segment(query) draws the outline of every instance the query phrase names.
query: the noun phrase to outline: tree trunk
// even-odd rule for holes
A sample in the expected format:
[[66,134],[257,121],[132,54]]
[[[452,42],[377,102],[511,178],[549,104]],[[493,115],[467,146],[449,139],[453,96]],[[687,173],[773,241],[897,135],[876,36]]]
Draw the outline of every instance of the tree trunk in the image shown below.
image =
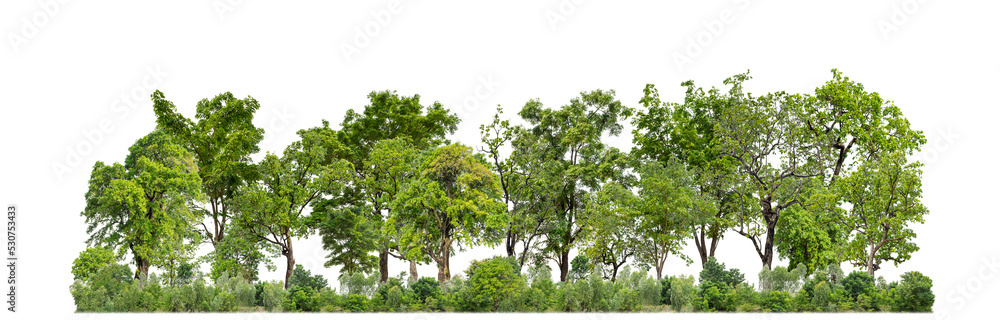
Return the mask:
[[286,269],[284,281],[284,287],[287,291],[290,287],[290,279],[293,273],[295,266],[295,262],[293,250],[292,246],[291,241],[288,241],[286,247],[283,251],[283,255],[285,255],[286,259]]
[[386,283],[388,279],[388,263],[389,253],[388,248],[383,248],[379,255],[379,263],[380,279],[380,283]]
[[411,278],[414,282],[418,280],[418,275],[416,267],[416,262],[414,261],[410,261],[410,267],[409,271],[410,271]]
[[559,262],[560,274],[560,281],[565,283],[569,270],[569,261],[568,257],[569,253],[568,250],[560,254],[561,257]]
[[763,214],[764,216],[767,227],[766,237],[764,245],[763,255],[761,256],[763,267],[770,271],[771,269],[773,254],[773,246],[776,224],[778,220],[779,216],[778,212],[773,211],[769,204],[765,206],[766,210]]
[[151,263],[150,259],[141,258],[137,256],[135,257],[137,267],[135,274],[135,279],[139,279],[145,281],[148,277],[149,270]]

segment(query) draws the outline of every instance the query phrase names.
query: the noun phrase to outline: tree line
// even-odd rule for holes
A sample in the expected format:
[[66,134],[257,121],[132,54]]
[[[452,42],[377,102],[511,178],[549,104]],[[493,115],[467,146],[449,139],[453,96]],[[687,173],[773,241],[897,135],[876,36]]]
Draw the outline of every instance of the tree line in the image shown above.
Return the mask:
[[[95,163],[85,195],[88,247],[77,260],[84,267],[100,248],[116,262],[130,256],[136,279],[148,279],[150,266],[164,270],[165,284],[205,262],[213,279],[225,274],[256,283],[260,267],[277,268],[271,258],[284,257],[284,289],[290,289],[295,267],[294,240],[315,233],[321,235],[327,267],[339,266],[344,277],[377,272],[379,284],[390,282],[389,259],[409,261],[411,281],[417,281],[416,264],[436,264],[438,284],[451,280],[450,258],[457,249],[476,246],[501,246],[519,274],[523,268],[555,262],[562,283],[571,275],[573,249],[600,267],[602,277],[614,282],[626,264],[651,268],[661,280],[666,259],[673,255],[694,262],[680,251],[693,239],[702,267],[712,260],[724,232],[734,231],[753,245],[764,270],[771,270],[776,251],[809,274],[844,261],[866,271],[869,280],[884,262],[902,263],[918,250],[911,225],[922,222],[928,210],[921,202],[921,163],[908,160],[927,141],[921,131],[912,129],[899,107],[833,69],[831,79],[808,94],[777,92],[755,95],[744,91],[749,72],[726,78],[723,88],[702,88],[687,80],[683,102],[662,101],[654,84],[646,85],[638,108],[629,107],[616,99],[614,90],[587,91],[558,107],[546,107],[538,98],[526,102],[513,120],[498,108],[492,122],[480,126],[481,142],[473,147],[448,140],[462,119],[439,103],[422,104],[419,95],[402,96],[392,91],[371,92],[363,111],[348,110],[337,129],[324,119],[319,126],[297,131],[298,139],[279,153],[265,153],[260,161],[252,161],[265,132],[251,122],[261,105],[251,97],[240,99],[228,93],[197,102],[194,118],[184,117],[160,90],[152,94],[157,128],[131,145],[124,163]],[[631,122],[633,150],[621,151],[604,141],[620,135]],[[214,248],[207,256],[194,256],[203,243]]]

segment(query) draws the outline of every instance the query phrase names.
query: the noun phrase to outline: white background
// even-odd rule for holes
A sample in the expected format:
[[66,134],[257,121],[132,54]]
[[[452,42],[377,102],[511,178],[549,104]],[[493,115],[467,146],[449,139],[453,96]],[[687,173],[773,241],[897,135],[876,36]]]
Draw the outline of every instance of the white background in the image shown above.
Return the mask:
[[[898,104],[915,129],[923,130],[929,141],[918,158],[925,162],[924,203],[930,210],[925,224],[914,227],[921,250],[899,267],[887,266],[876,273],[892,281],[905,271],[918,270],[934,279],[936,316],[956,318],[995,313],[997,297],[997,254],[995,164],[998,72],[1000,68],[998,3],[983,1],[840,1],[822,5],[792,1],[703,1],[683,3],[560,0],[477,3],[470,1],[421,1],[346,3],[235,1],[220,0],[149,4],[133,1],[82,2],[78,1],[3,1],[0,8],[0,116],[0,202],[20,205],[20,266],[19,316],[78,317],[69,291],[71,262],[85,246],[84,195],[93,162],[122,162],[129,146],[156,126],[148,94],[158,88],[188,117],[193,117],[195,102],[229,90],[238,97],[252,96],[261,102],[254,124],[267,130],[261,150],[278,152],[295,139],[295,130],[319,125],[322,118],[338,126],[347,108],[363,109],[370,91],[392,89],[403,95],[420,94],[425,105],[438,100],[461,116],[462,122],[452,139],[479,147],[478,126],[488,122],[499,103],[511,118],[532,97],[556,108],[584,90],[615,89],[621,102],[636,108],[645,83],[656,83],[665,101],[682,101],[681,81],[692,79],[701,86],[721,86],[722,79],[749,69],[754,79],[745,85],[755,94],[778,90],[806,94],[829,79],[832,67]],[[744,272],[753,283],[761,264],[749,240],[728,233],[716,253],[721,261]],[[298,262],[334,281],[339,270],[321,268],[325,255],[316,236],[295,241]],[[501,254],[501,249],[478,248],[455,255],[451,270],[463,271],[471,260]],[[695,274],[699,267],[671,257],[665,274]],[[631,136],[625,134],[608,142],[629,149]],[[434,265],[420,266],[421,276],[436,276]],[[407,265],[394,260],[389,274],[405,271]],[[263,279],[280,279],[280,270],[261,274]],[[691,243],[687,254],[697,257]]]

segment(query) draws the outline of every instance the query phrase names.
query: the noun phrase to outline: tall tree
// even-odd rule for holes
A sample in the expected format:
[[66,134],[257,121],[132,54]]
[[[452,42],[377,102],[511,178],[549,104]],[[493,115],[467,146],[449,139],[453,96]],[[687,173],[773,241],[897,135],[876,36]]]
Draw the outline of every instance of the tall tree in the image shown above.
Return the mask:
[[398,235],[399,248],[404,249],[403,256],[409,260],[418,260],[428,257],[438,265],[438,282],[451,280],[450,259],[454,252],[453,246],[493,245],[499,242],[502,228],[508,223],[503,204],[499,199],[499,184],[496,177],[486,166],[484,158],[473,156],[471,148],[460,144],[453,144],[438,148],[427,154],[421,165],[421,176],[407,184],[405,188],[391,203],[393,210],[387,222],[391,234]]
[[[519,266],[523,267],[532,247],[543,234],[546,218],[545,211],[532,206],[532,199],[540,194],[537,178],[545,162],[541,155],[545,147],[538,138],[520,126],[512,126],[509,120],[501,120],[502,109],[498,108],[491,125],[480,125],[481,137],[484,146],[479,149],[487,156],[499,178],[502,196],[510,221],[505,231],[504,247],[508,257],[514,257],[519,262]],[[511,154],[505,158],[502,154],[503,148],[511,148]],[[518,254],[518,245],[521,245],[520,254]]]
[[863,162],[856,171],[845,177],[836,184],[838,191],[842,193],[846,202],[851,206],[842,222],[853,231],[845,248],[848,259],[856,266],[864,267],[871,277],[883,261],[892,261],[895,265],[905,261],[919,248],[912,241],[915,236],[914,231],[908,227],[914,223],[922,223],[928,209],[920,202],[922,190],[920,162],[907,162],[903,153],[897,152],[891,154]]
[[855,163],[864,159],[871,159],[881,153],[887,154],[898,151],[910,154],[926,141],[921,131],[912,129],[899,108],[890,101],[884,99],[876,92],[867,92],[862,84],[852,81],[836,69],[831,69],[833,78],[822,86],[815,89],[814,95],[809,96],[803,105],[803,120],[808,133],[823,144],[827,157],[831,162],[828,166],[829,184],[833,182]]
[[[349,109],[342,123],[342,128],[338,133],[338,140],[346,147],[340,156],[354,165],[354,181],[368,181],[370,185],[379,185],[380,176],[373,172],[374,168],[366,166],[365,162],[371,159],[369,155],[379,141],[398,138],[404,140],[418,150],[423,150],[447,142],[445,136],[455,131],[460,119],[437,102],[424,106],[420,104],[420,95],[400,96],[393,91],[373,91],[368,96],[370,102],[361,113]],[[366,207],[374,226],[383,226],[389,209],[385,204],[383,192],[365,189],[364,184],[356,183],[348,186],[335,202],[324,202],[322,206],[337,205],[334,210],[342,210],[353,207]],[[378,254],[380,281],[384,283],[389,279],[388,260],[393,247],[385,238],[385,230],[380,230],[377,234],[379,239]],[[325,238],[330,237],[329,241],[338,241],[335,236],[320,232]]]
[[158,128],[172,136],[175,142],[181,145],[191,153],[197,161],[203,192],[206,196],[206,203],[195,208],[213,223],[211,228],[202,223],[203,230],[210,242],[216,247],[223,239],[229,222],[233,218],[231,212],[232,200],[238,187],[255,178],[255,173],[250,156],[260,151],[258,145],[263,138],[264,130],[253,125],[252,121],[255,113],[260,107],[259,103],[251,97],[238,99],[228,92],[220,94],[211,99],[203,99],[197,103],[194,120],[186,118],[178,112],[174,104],[166,99],[163,93],[158,90],[151,95]]
[[643,242],[645,234],[640,233],[641,223],[641,212],[638,205],[639,200],[632,192],[617,182],[610,182],[603,185],[600,190],[586,195],[586,212],[583,216],[588,227],[582,234],[584,244],[581,249],[593,262],[610,266],[610,278],[612,282],[616,281],[618,271],[630,258],[634,258],[643,249]]
[[628,162],[627,156],[614,148],[606,146],[601,139],[606,135],[617,136],[623,127],[619,121],[627,119],[632,113],[632,109],[625,107],[614,96],[614,91],[595,90],[590,92],[584,92],[559,109],[544,108],[539,100],[530,100],[518,114],[532,126],[527,130],[541,141],[544,150],[535,155],[544,159],[545,168],[539,176],[540,189],[545,191],[537,199],[536,207],[545,210],[548,215],[542,247],[542,254],[556,262],[560,269],[560,280],[565,282],[570,263],[569,255],[584,228],[583,220],[579,218],[584,212],[583,196],[590,190],[598,189],[604,182],[615,179],[624,181],[622,173]]
[[692,236],[691,226],[704,224],[703,219],[716,212],[714,201],[699,192],[696,177],[693,173],[686,169],[684,164],[678,160],[672,159],[665,164],[654,161],[645,161],[638,169],[640,180],[638,184],[639,194],[636,204],[641,213],[639,217],[640,224],[638,231],[642,240],[638,247],[639,260],[654,267],[658,279],[661,279],[666,259],[672,254],[677,255],[691,264],[691,259],[682,253],[681,245]]
[[286,258],[285,289],[289,288],[289,279],[294,271],[295,261],[293,239],[307,236],[310,232],[308,215],[304,214],[306,209],[323,194],[335,194],[351,177],[352,166],[347,161],[337,158],[337,154],[343,152],[343,147],[336,138],[336,132],[329,128],[329,123],[324,121],[323,126],[297,131],[300,140],[289,145],[280,157],[275,154],[268,153],[257,166],[261,181],[246,186],[236,197],[236,208],[239,212],[236,220],[252,239],[265,242]]
[[720,153],[720,140],[715,130],[724,111],[733,101],[714,87],[706,91],[698,87],[690,80],[681,84],[686,90],[684,102],[679,104],[665,103],[660,100],[658,91],[653,84],[647,84],[644,90],[644,97],[639,101],[644,108],[634,120],[633,141],[635,145],[632,152],[637,158],[667,163],[677,158],[694,174],[699,194],[713,201],[715,212],[703,212],[699,223],[693,225],[693,238],[703,266],[714,255],[726,230],[733,226],[730,213],[736,197],[734,193],[732,180],[736,166],[734,161]]
[[806,127],[802,119],[803,98],[780,92],[757,96],[742,92],[742,82],[750,78],[748,74],[739,74],[723,81],[731,87],[727,97],[733,102],[725,109],[717,130],[720,138],[722,153],[738,163],[738,174],[744,186],[737,189],[743,202],[735,231],[752,241],[764,268],[771,269],[774,253],[774,234],[783,209],[796,205],[803,205],[805,201],[802,190],[812,178],[822,175],[824,162],[819,151],[821,146],[806,133]]
[[108,166],[99,161],[94,165],[86,195],[86,207],[82,213],[88,224],[89,246],[114,248],[119,256],[123,256],[126,252],[130,252],[136,265],[136,279],[145,279],[154,261],[162,261],[162,257],[173,252],[175,245],[169,242],[179,241],[192,232],[192,226],[195,220],[194,214],[188,210],[187,202],[202,197],[201,184],[195,159],[183,148],[173,142],[170,136],[161,131],[155,131],[134,142],[123,164],[117,163]]

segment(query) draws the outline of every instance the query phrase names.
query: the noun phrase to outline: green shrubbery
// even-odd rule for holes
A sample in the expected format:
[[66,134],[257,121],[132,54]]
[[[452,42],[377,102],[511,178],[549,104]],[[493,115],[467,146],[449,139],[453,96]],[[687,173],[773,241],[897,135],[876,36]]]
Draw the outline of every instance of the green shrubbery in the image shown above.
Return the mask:
[[744,281],[742,273],[713,261],[707,264],[698,282],[691,276],[668,277],[659,281],[652,278],[647,271],[624,268],[615,283],[603,278],[599,264],[576,281],[553,283],[550,269],[544,266],[529,267],[526,273],[519,272],[516,262],[508,258],[496,257],[474,262],[465,272],[444,283],[425,277],[406,283],[402,274],[379,285],[377,277],[358,274],[340,276],[340,290],[330,288],[324,278],[297,267],[288,290],[279,282],[262,282],[252,285],[242,277],[231,277],[225,272],[209,283],[196,271],[189,281],[169,283],[155,274],[144,280],[137,280],[127,266],[111,263],[102,266],[84,280],[77,280],[70,288],[79,312],[253,312],[257,311],[286,312],[624,312],[646,310],[664,310],[663,304],[676,312],[809,312],[884,311],[929,312],[933,304],[932,281],[918,272],[908,272],[897,282],[876,281],[864,273],[855,271],[845,277],[836,265],[804,276],[804,267],[790,271],[783,268],[761,273],[762,282],[769,290],[756,290]]

